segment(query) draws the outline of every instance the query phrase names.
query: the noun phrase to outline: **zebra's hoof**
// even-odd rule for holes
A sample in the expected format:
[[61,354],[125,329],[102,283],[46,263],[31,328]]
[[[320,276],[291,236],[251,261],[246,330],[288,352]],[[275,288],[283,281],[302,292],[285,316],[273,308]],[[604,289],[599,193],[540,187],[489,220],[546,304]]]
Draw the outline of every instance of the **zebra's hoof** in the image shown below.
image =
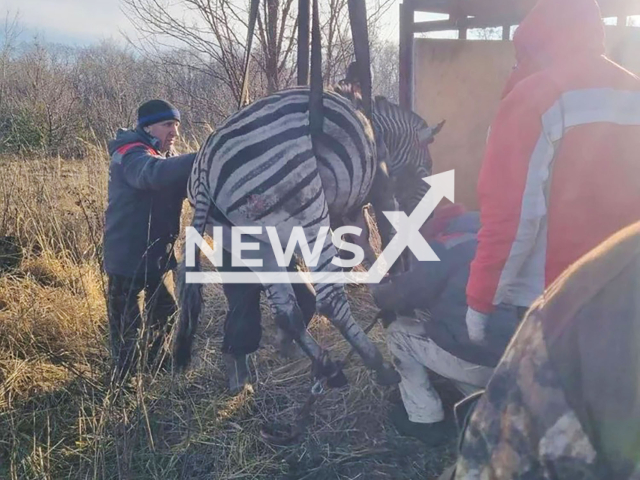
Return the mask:
[[348,384],[348,378],[343,374],[342,365],[331,360],[328,353],[325,350],[322,354],[320,359],[314,361],[314,364],[312,368],[313,377],[317,379],[322,378],[326,379],[326,383],[329,388],[338,388]]
[[397,372],[393,366],[386,362],[384,362],[381,368],[376,371],[376,384],[383,386],[388,386],[397,385],[401,380],[400,374]]

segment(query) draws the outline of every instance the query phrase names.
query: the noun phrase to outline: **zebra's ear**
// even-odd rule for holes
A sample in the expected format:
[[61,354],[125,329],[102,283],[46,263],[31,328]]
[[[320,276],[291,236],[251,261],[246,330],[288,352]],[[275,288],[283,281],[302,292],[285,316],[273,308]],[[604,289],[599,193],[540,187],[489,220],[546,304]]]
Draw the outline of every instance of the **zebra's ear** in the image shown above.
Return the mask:
[[435,126],[429,127],[420,131],[418,135],[419,143],[424,146],[431,144],[434,140],[436,135],[440,132],[446,121],[447,120],[443,120]]

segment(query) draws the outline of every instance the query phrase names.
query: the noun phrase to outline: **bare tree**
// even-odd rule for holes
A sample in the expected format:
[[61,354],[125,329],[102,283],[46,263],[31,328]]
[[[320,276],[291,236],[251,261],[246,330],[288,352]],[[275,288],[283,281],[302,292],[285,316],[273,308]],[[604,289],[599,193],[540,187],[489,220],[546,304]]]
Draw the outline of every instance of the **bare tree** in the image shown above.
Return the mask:
[[[233,0],[177,0],[170,4],[168,0],[123,0],[126,13],[138,31],[148,37],[141,49],[158,59],[162,48],[179,45],[185,53],[182,58],[182,66],[188,65],[206,72],[213,78],[224,84],[237,102],[239,98],[242,79],[247,29],[248,7]],[[288,86],[292,83],[295,75],[295,58],[297,31],[297,3],[292,0],[262,0],[258,15],[256,29],[256,48],[252,53],[252,61],[255,65],[250,86],[250,97],[256,98]],[[331,84],[342,76],[348,63],[353,60],[353,50],[348,11],[347,0],[329,0],[323,6],[321,13],[322,21],[324,81]],[[369,0],[368,22],[372,47],[377,35],[377,26],[381,17],[393,6],[393,0]],[[180,12],[189,12],[187,17]]]
[[[323,52],[324,80],[330,85],[343,78],[346,68],[350,62],[354,60],[354,54],[351,29],[349,22],[348,0],[328,0],[328,7],[322,12],[325,20],[322,25],[323,43],[324,47]],[[369,0],[367,7],[367,21],[371,54],[372,70],[374,69],[374,59],[379,49],[384,44],[379,39],[380,20],[395,3],[391,0]]]
[[293,56],[297,27],[297,23],[292,14],[293,0],[284,0],[281,4],[280,0],[262,0],[263,9],[259,13],[257,21],[262,57],[258,61],[267,80],[267,93],[272,93],[291,83],[295,73],[293,66]]
[[502,27],[488,27],[486,28],[470,29],[469,34],[469,38],[475,39],[486,40],[498,40],[502,39]]
[[346,67],[353,57],[353,48],[350,29],[348,20],[349,16],[348,11],[347,0],[328,0],[328,4],[327,9],[322,11],[323,16],[326,20],[322,25],[323,45],[324,43],[323,56],[323,76],[326,83],[331,84],[343,77]]
[[372,52],[372,71],[373,83],[372,90],[374,95],[381,95],[386,97],[391,101],[397,103],[398,99],[399,73],[399,53],[397,44],[390,42],[385,42],[378,45]]
[[113,135],[116,128],[131,125],[135,122],[135,107],[148,96],[159,92],[155,82],[149,81],[150,72],[154,72],[155,68],[147,62],[137,59],[129,52],[113,44],[106,42],[95,46],[84,48],[78,52],[73,79],[74,89],[80,103],[83,125],[96,139],[105,139]]
[[58,46],[44,45],[37,40],[18,58],[10,63],[11,74],[4,87],[8,90],[6,109],[8,110],[3,122],[7,125],[3,138],[3,144],[16,145],[32,149],[42,148],[56,154],[68,147],[63,142],[76,127],[77,98],[70,83],[71,73],[75,67],[73,49]]
[[53,155],[75,156],[84,154],[88,142],[102,144],[112,138],[117,128],[134,126],[137,105],[150,98],[166,98],[177,104],[182,111],[184,132],[195,140],[211,131],[211,127],[225,117],[234,108],[228,94],[222,91],[221,85],[199,70],[179,65],[190,53],[177,50],[165,51],[160,59],[152,60],[137,55],[132,51],[106,42],[90,47],[64,47],[43,43],[36,38],[11,54],[9,47],[4,49],[1,80],[2,100],[0,104],[0,152],[23,153],[40,150]]
[[[112,138],[117,128],[134,126],[137,105],[150,98],[165,98],[176,104],[183,114],[183,133],[197,141],[237,108],[245,49],[247,12],[231,0],[177,0],[182,8],[189,7],[192,15],[185,19],[169,7],[168,0],[124,0],[132,8],[140,9],[134,17],[140,33],[150,35],[138,48],[126,48],[107,42],[89,47],[64,47],[42,42],[37,37],[18,48],[16,43],[20,30],[17,16],[5,23],[4,33],[0,38],[0,152],[28,152],[35,149],[65,156],[84,155],[87,142],[103,144]],[[293,0],[261,0],[250,67],[250,100],[292,85],[296,73],[297,3]],[[343,78],[347,64],[354,59],[347,0],[329,0],[321,12],[321,25],[323,40],[323,71],[325,83],[331,84]],[[383,14],[391,0],[371,0],[369,19],[374,92],[395,99],[397,87],[397,46],[378,41],[377,18]]]
[[[167,0],[123,0],[127,15],[138,31],[149,36],[139,44],[132,42],[143,51],[159,58],[163,49],[169,46],[174,48],[179,47],[186,53],[182,65],[197,68],[225,86],[237,103],[239,99],[242,80],[247,28],[247,7],[238,5],[231,0],[180,0],[170,5]],[[259,14],[257,26],[258,54],[254,54],[254,62],[258,67],[258,74],[266,79],[266,92],[250,92],[251,96],[260,96],[288,84],[293,74],[292,66],[295,32],[295,19],[292,9],[293,0],[266,0]],[[182,15],[177,11],[189,11],[189,17]]]

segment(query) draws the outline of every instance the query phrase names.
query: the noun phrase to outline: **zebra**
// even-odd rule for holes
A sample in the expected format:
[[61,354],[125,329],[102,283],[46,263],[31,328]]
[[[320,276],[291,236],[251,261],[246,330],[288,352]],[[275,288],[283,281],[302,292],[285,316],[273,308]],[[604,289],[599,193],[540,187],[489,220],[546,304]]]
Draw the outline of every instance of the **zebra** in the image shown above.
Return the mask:
[[[392,181],[392,190],[401,210],[409,215],[427,192],[430,187],[421,179],[431,175],[433,164],[428,147],[445,124],[444,120],[433,127],[429,127],[422,117],[411,111],[406,110],[382,96],[375,96],[372,103],[372,119],[374,127],[381,137],[382,146],[392,153],[387,158],[388,173]],[[335,90],[340,94],[351,99],[358,108],[364,108],[360,92],[360,74],[357,62],[352,62],[347,69],[345,78],[338,82]]]
[[[409,215],[428,191],[429,185],[421,179],[432,175],[433,163],[428,147],[445,124],[444,120],[431,128],[422,117],[415,113],[404,109],[382,96],[375,96],[373,100],[372,119],[374,129],[377,133],[377,141],[378,155],[384,157],[385,176],[388,182],[380,182],[387,191],[378,193],[382,195],[392,195],[396,203],[395,207]],[[357,91],[357,85],[348,77],[336,84],[335,91],[351,100],[357,108],[361,108],[361,98]],[[373,206],[382,238],[390,236],[390,226],[375,202]],[[348,218],[350,223],[357,222],[356,218]]]
[[432,174],[433,164],[428,147],[445,124],[444,120],[430,128],[422,117],[416,114],[403,109],[382,96],[375,96],[373,107],[373,123],[377,130],[381,132],[385,146],[389,152],[387,159],[388,172],[392,182],[392,190],[401,210],[409,215],[428,191],[429,185],[421,179]]
[[[302,226],[307,240],[313,245],[321,227],[333,227],[343,219],[351,217],[370,201],[379,211],[396,209],[384,172],[384,160],[378,158],[386,144],[389,164],[401,165],[390,173],[408,170],[427,174],[430,169],[430,156],[413,152],[422,143],[431,141],[434,130],[415,114],[401,111],[386,100],[376,100],[377,127],[369,122],[350,95],[338,88],[325,90],[323,94],[324,125],[321,133],[314,138],[309,135],[309,87],[294,87],[270,95],[255,102],[229,117],[206,141],[198,152],[187,188],[188,198],[194,209],[192,227],[201,235],[210,233],[214,224],[222,226],[225,233],[224,245],[228,246],[231,226],[275,226],[282,245],[287,243],[293,227]],[[323,283],[316,286],[316,305],[318,313],[326,315],[359,354],[368,368],[375,371],[378,384],[387,385],[399,382],[399,376],[353,319],[343,286],[339,284]],[[327,377],[330,387],[347,382],[340,368],[307,332],[290,283],[263,285],[277,325],[294,337],[301,348],[312,359],[315,375]],[[201,284],[183,284],[180,294],[182,307],[176,339],[175,358],[178,368],[184,368],[190,363],[192,343],[201,309]],[[314,272],[336,272],[341,268],[331,262],[337,252],[328,235],[316,266],[309,267]],[[251,267],[255,271],[285,271],[284,267],[278,266],[272,251],[265,247],[259,254],[263,267]],[[253,236],[265,246],[268,241],[265,234]],[[409,207],[414,196],[403,194],[402,198]],[[182,272],[199,270],[199,255],[196,265]],[[374,135],[374,128],[380,128],[381,135]]]

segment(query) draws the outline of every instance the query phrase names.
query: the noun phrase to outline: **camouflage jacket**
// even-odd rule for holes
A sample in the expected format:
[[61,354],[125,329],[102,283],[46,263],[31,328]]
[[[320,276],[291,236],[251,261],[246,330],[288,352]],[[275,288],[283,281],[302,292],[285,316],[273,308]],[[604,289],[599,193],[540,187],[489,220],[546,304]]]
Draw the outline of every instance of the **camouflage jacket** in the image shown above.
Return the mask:
[[618,233],[588,254],[566,271],[533,306],[504,355],[471,417],[461,443],[455,479],[640,479],[640,222]]

